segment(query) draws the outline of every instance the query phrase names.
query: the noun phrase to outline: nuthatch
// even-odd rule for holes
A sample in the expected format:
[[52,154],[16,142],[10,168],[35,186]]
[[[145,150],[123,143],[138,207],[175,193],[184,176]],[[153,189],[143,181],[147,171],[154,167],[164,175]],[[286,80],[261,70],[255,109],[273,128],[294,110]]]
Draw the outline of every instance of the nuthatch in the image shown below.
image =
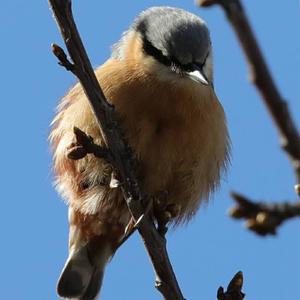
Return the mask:
[[[223,109],[215,94],[213,86],[212,50],[209,32],[203,20],[196,16],[181,9],[168,7],[153,7],[142,12],[113,48],[111,58],[98,68],[95,72],[106,97],[115,107],[120,117],[120,124],[139,164],[139,176],[143,190],[149,195],[157,198],[149,212],[157,223],[162,215],[168,215],[166,222],[177,224],[188,221],[196,212],[201,202],[208,200],[211,193],[218,186],[222,172],[226,169],[229,155],[229,138]],[[67,156],[67,147],[74,142],[73,127],[76,126],[92,137],[97,144],[104,145],[100,130],[80,83],[72,88],[59,105],[50,136],[54,154],[54,168],[58,190],[69,206],[69,256],[58,283],[58,293],[61,297],[84,300],[95,299],[100,289],[106,264],[116,251],[131,218],[119,186],[114,188],[109,185],[112,175],[112,168],[108,163],[90,154],[80,160],[70,160]]]

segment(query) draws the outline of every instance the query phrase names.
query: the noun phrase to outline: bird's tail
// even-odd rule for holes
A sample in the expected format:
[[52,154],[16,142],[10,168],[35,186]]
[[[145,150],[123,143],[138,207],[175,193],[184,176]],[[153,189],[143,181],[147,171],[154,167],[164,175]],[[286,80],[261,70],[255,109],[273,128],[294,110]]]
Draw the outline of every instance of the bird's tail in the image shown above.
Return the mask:
[[113,255],[114,251],[107,236],[101,235],[95,237],[87,242],[82,242],[82,233],[81,228],[70,223],[70,235],[69,256],[63,269],[57,284],[57,292],[59,296],[66,299],[81,300],[91,300],[96,299],[101,287],[104,273],[105,267],[108,262]]
[[59,279],[57,287],[57,291],[59,296],[66,299],[91,300],[96,298],[100,290],[104,273],[105,267],[112,254],[107,246],[103,245],[102,251],[98,247],[97,256],[93,251],[92,241],[71,253],[70,253]]

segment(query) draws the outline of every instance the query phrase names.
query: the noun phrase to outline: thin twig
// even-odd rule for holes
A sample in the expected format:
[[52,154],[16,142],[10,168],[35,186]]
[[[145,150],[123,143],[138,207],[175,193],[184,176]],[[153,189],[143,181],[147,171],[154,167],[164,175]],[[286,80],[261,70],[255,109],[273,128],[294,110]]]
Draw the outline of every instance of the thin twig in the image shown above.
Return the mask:
[[[115,170],[122,183],[121,187],[129,209],[135,221],[145,212],[141,202],[146,197],[140,189],[136,174],[136,163],[132,156],[132,152],[120,134],[121,131],[117,124],[117,117],[113,106],[108,103],[96,78],[76,27],[73,17],[71,7],[71,0],[49,0],[51,7],[73,63],[68,60],[66,55],[61,48],[56,45],[52,46],[55,54],[63,66],[77,76],[84,90],[98,121],[100,129],[106,145],[110,151],[114,164]],[[165,300],[184,300],[171,265],[166,248],[166,240],[157,231],[153,222],[147,214],[139,223],[138,230],[142,237],[154,267],[156,275],[156,287],[162,294]]]
[[238,273],[236,273],[232,280],[230,282],[227,288],[227,290],[225,293],[223,287],[220,287],[217,292],[217,299],[220,300],[242,300],[245,296],[246,295],[242,292],[243,282],[243,274],[240,270]]
[[246,227],[251,230],[257,234],[262,236],[269,235],[275,235],[279,226],[285,221],[292,218],[300,216],[300,202],[291,203],[287,202],[268,204],[264,202],[255,202],[244,196],[234,192],[230,193],[236,202],[236,205],[229,210],[230,216],[236,219],[246,219]]
[[263,56],[250,24],[240,0],[198,0],[198,4],[205,7],[217,4],[222,6],[237,36],[246,56],[250,71],[250,78],[260,93],[263,101],[267,107],[278,130],[282,149],[285,150],[289,157],[295,172],[297,183],[300,184],[300,138],[294,121],[289,111],[287,103],[281,95],[278,88],[275,84],[270,71]]
[[108,163],[112,165],[114,165],[114,160],[112,155],[109,149],[105,147],[95,144],[92,137],[87,135],[77,127],[74,127],[74,133],[76,142],[70,144],[67,150],[67,157],[70,159],[74,160],[78,160],[83,158],[88,154],[92,154],[98,158],[100,158],[104,160]]

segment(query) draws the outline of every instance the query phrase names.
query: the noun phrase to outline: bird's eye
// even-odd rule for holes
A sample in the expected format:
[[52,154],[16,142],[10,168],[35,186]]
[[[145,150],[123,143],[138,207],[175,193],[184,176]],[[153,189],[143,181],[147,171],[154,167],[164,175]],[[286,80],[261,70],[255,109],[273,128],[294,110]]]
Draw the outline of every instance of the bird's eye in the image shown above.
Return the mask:
[[209,50],[205,57],[203,61],[204,62],[195,62],[194,64],[201,69],[205,66],[207,59],[209,56],[210,52]]
[[192,66],[195,64],[192,63],[188,63],[190,64],[187,64],[183,66],[185,71],[189,72],[193,71],[194,67]]
[[196,62],[193,64],[196,65],[199,69],[203,69],[204,66],[206,61],[202,62],[204,63]]

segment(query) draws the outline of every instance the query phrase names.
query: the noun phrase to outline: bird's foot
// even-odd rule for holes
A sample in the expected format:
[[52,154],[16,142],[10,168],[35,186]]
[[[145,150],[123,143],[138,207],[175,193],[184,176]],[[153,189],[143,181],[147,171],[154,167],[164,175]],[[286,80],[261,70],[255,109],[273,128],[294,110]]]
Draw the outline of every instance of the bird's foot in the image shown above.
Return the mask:
[[147,197],[146,201],[148,202],[144,203],[145,208],[143,214],[136,220],[132,217],[125,230],[125,236],[129,235],[136,230],[146,215],[151,214],[154,218],[156,220],[158,232],[164,237],[168,230],[167,224],[173,219],[177,217],[180,211],[180,207],[176,204],[168,202],[169,197],[169,193],[166,191],[160,191],[149,197]]
[[164,237],[168,230],[167,224],[179,214],[179,206],[173,203],[169,203],[169,193],[166,191],[161,191],[156,194],[153,198],[153,213],[155,218],[157,222],[157,229],[159,233]]
[[129,235],[136,230],[141,222],[148,213],[152,210],[153,204],[153,199],[154,198],[150,197],[147,202],[146,206],[142,215],[136,220],[132,217],[131,218],[125,229],[125,236]]

